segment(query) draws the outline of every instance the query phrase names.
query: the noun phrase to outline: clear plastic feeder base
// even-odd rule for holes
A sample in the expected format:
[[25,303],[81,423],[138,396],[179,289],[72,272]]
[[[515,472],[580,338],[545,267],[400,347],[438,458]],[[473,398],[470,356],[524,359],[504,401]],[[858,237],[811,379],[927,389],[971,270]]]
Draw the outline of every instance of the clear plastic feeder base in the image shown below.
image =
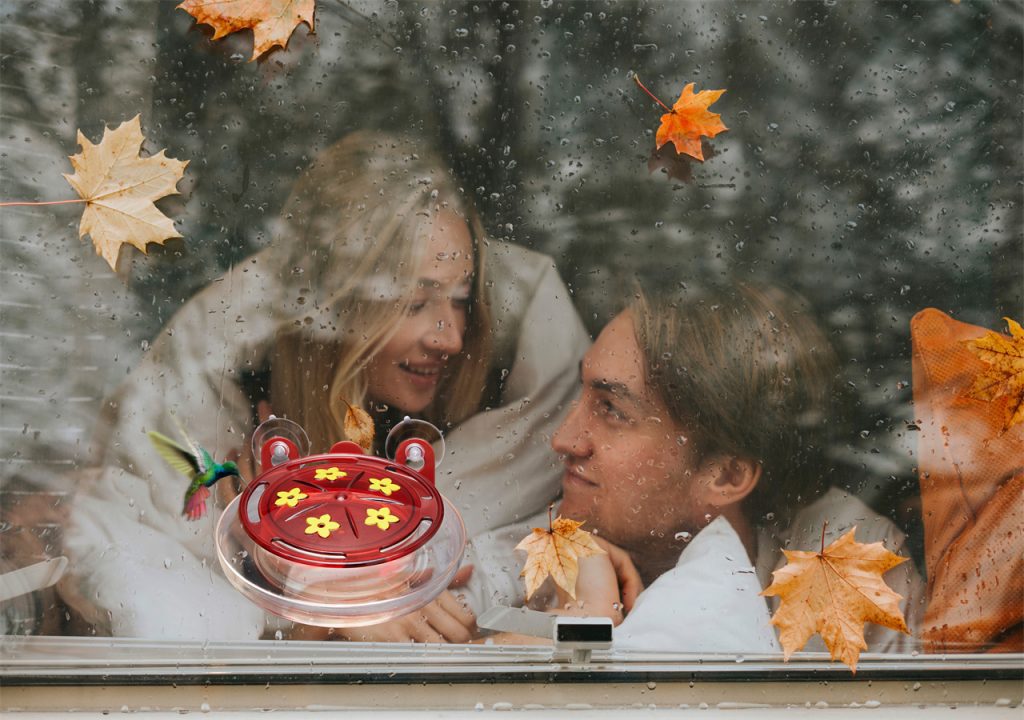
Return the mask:
[[227,578],[235,588],[256,605],[271,613],[299,623],[328,627],[355,627],[378,624],[404,615],[425,605],[447,588],[458,569],[466,542],[466,534],[459,513],[444,499],[444,520],[431,538],[413,552],[390,561],[357,567],[332,568],[308,564],[277,555],[256,543],[243,528],[239,513],[240,496],[231,501],[217,524],[216,543],[219,561]]

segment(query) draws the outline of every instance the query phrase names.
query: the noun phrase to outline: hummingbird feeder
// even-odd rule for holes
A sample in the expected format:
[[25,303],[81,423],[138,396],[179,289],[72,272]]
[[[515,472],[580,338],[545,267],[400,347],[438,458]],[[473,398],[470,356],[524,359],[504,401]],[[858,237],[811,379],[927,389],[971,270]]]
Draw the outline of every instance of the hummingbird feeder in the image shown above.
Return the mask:
[[328,627],[353,627],[380,623],[422,607],[445,589],[457,571],[466,542],[465,528],[457,511],[435,487],[435,449],[423,435],[441,437],[429,423],[406,418],[388,438],[392,460],[365,454],[356,443],[338,442],[325,454],[303,456],[309,446],[303,429],[291,421],[273,417],[258,428],[253,438],[254,455],[260,459],[261,473],[227,506],[217,526],[217,556],[230,583],[262,609],[297,622]]

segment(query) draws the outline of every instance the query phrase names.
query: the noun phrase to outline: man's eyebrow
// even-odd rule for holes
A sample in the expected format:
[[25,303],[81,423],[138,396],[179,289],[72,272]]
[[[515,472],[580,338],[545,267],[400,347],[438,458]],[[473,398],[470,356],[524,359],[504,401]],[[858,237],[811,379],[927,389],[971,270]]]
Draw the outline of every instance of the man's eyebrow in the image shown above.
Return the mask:
[[644,406],[647,404],[643,398],[639,396],[627,387],[624,383],[605,380],[592,380],[589,384],[592,389],[609,393],[627,400],[638,406]]

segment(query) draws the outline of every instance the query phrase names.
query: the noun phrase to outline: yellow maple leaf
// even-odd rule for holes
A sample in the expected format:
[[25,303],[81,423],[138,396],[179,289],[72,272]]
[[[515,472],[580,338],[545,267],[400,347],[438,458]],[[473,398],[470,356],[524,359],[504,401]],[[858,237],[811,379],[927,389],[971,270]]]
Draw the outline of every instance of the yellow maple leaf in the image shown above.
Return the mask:
[[694,83],[689,83],[684,88],[679,98],[673,106],[671,111],[662,115],[661,122],[656,135],[656,145],[659,149],[669,141],[673,143],[678,153],[688,155],[702,161],[704,160],[700,137],[705,136],[711,138],[728,129],[721,121],[720,115],[709,111],[708,107],[719,99],[725,90],[706,90],[694,94]]
[[839,659],[855,672],[860,651],[868,649],[863,634],[863,623],[871,622],[910,634],[899,604],[901,596],[889,588],[882,578],[883,573],[907,560],[885,549],[881,542],[862,544],[855,541],[855,527],[820,552],[784,551],[788,564],[773,573],[773,583],[760,594],[767,596],[779,596],[781,602],[771,621],[779,630],[785,660],[801,649],[816,631],[820,634],[833,659]]
[[343,399],[348,408],[343,423],[343,429],[347,439],[356,443],[367,453],[371,453],[375,434],[375,427],[371,416],[365,411],[349,403]]
[[243,29],[252,29],[254,37],[254,49],[250,62],[277,46],[286,47],[291,34],[300,23],[305,22],[312,32],[314,28],[314,0],[184,0],[176,7],[187,12],[194,17],[197,23],[210,25],[215,29],[214,40]]
[[605,554],[589,532],[579,529],[583,523],[558,517],[550,525],[550,529],[534,528],[531,533],[517,545],[515,549],[527,552],[527,559],[520,576],[525,578],[528,600],[550,574],[555,583],[575,599],[575,590],[578,573],[578,559],[592,555]]
[[105,128],[101,143],[94,145],[79,130],[78,142],[83,151],[69,158],[76,174],[63,176],[87,204],[80,221],[79,238],[89,234],[97,251],[114,270],[121,246],[127,242],[145,253],[148,243],[162,244],[166,239],[180,237],[171,220],[157,209],[153,202],[163,197],[177,193],[176,184],[181,179],[188,162],[165,157],[163,149],[156,155],[144,158],[139,155],[143,139],[138,115],[114,129]]
[[1024,327],[1010,318],[1004,318],[1008,325],[1010,337],[991,331],[979,338],[965,342],[966,347],[986,365],[986,370],[978,374],[966,396],[979,400],[992,401],[1005,397],[1004,431],[1024,421]]

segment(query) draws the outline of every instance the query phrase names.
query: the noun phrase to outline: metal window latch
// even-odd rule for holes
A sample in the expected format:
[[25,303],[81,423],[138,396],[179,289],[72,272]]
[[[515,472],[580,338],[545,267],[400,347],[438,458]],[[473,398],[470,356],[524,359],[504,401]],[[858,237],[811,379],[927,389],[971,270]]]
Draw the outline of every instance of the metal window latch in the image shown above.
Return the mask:
[[605,617],[583,617],[548,614],[524,608],[513,608],[505,606],[493,606],[478,617],[477,626],[483,629],[516,633],[533,637],[551,639],[556,657],[569,656],[572,664],[588,664],[593,650],[609,650],[612,645],[612,620]]

